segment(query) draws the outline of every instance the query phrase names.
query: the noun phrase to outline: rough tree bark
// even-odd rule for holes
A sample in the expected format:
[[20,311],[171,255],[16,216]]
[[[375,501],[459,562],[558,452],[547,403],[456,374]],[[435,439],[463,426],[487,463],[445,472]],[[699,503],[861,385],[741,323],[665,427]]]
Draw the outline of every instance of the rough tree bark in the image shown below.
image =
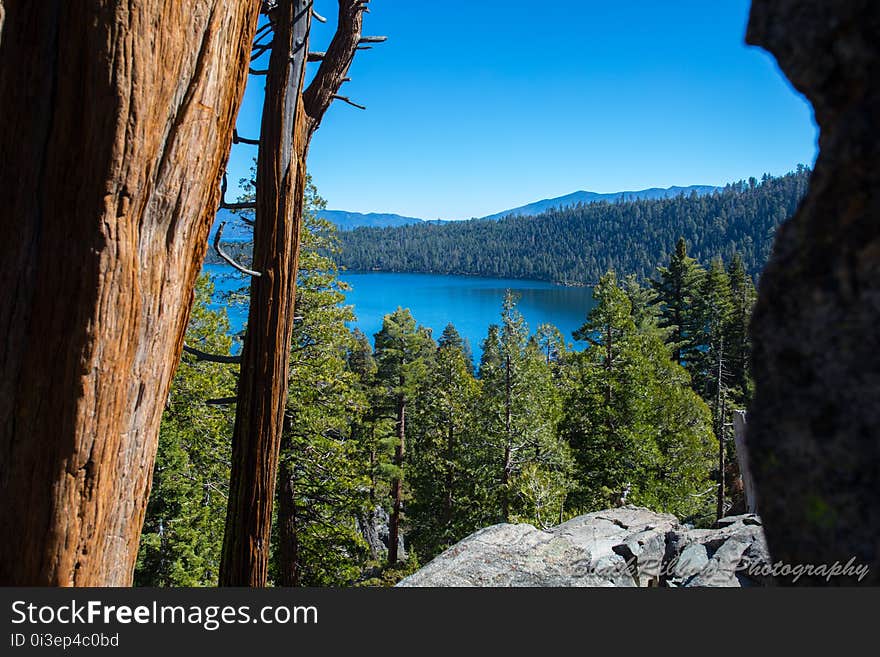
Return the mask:
[[[278,531],[280,539],[279,544],[279,584],[284,587],[295,587],[300,585],[299,546],[298,507],[294,480],[295,474],[290,462],[282,458],[279,469],[279,488]],[[289,441],[286,441],[283,450],[290,449]]]
[[273,503],[288,384],[290,346],[293,324],[301,210],[305,177],[304,113],[301,95],[305,72],[311,16],[311,0],[280,0],[269,14],[273,27],[272,48],[267,75],[257,166],[256,209],[252,268],[261,273],[251,281],[248,327],[243,346],[234,432],[230,492],[219,584],[229,586],[262,586],[266,585]]
[[[399,543],[403,487],[402,477],[398,474],[393,477],[391,483],[392,512],[389,519],[389,536],[387,562],[390,567],[394,567],[399,559],[398,547]],[[393,463],[398,469],[402,469],[406,453],[406,398],[404,394],[400,394],[397,401],[396,435],[397,439]],[[403,386],[403,376],[401,376],[400,385]]]
[[208,233],[218,201],[220,175],[228,156],[233,125],[245,84],[249,49],[257,18],[256,4],[203,0],[175,3],[147,0],[81,2],[4,0],[0,42],[0,188],[4,193],[0,222],[0,410],[0,583],[36,585],[129,585],[150,485],[161,415],[181,349],[195,280],[205,253]]
[[[880,3],[863,0],[754,0],[746,39],[771,51],[794,85],[811,100],[821,132],[820,149],[809,191],[796,215],[779,230],[772,257],[762,277],[753,323],[755,395],[746,438],[769,547],[775,562],[845,564],[851,557],[871,568],[863,584],[880,582],[880,280]],[[804,576],[799,584],[825,584],[825,578]],[[831,583],[855,583],[853,578],[834,578]]]
[[289,364],[304,195],[305,166],[310,140],[326,111],[337,95],[360,43],[363,12],[367,9],[368,0],[339,0],[339,23],[334,37],[309,88],[301,93],[308,53],[312,0],[278,0],[270,13],[274,34],[268,71],[258,159],[253,268],[261,275],[252,279],[247,333],[244,341],[233,442],[230,492],[219,584],[226,586],[265,586],[267,582],[271,523],[289,379]]

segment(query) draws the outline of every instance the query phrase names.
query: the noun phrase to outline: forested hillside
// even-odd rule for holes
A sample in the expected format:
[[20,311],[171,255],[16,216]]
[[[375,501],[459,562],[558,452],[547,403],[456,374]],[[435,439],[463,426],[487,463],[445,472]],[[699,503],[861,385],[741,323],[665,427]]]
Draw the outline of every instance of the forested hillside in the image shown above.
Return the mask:
[[[501,522],[526,522],[544,528],[586,512],[630,502],[674,514],[700,525],[742,508],[741,492],[719,484],[737,481],[729,418],[732,409],[747,408],[751,394],[748,325],[756,293],[737,255],[725,262],[716,257],[706,269],[689,256],[685,240],[673,241],[672,254],[643,282],[607,271],[594,289],[595,304],[574,336],[585,348],[574,351],[554,325],[527,326],[510,291],[498,309],[497,323],[487,326],[478,362],[452,323],[437,337],[405,308],[390,308],[374,337],[348,329],[355,310],[346,303],[347,285],[339,280],[336,262],[340,232],[316,214],[324,205],[309,185],[303,232],[288,392],[279,467],[276,524],[271,543],[270,582],[290,586],[384,585],[394,582],[477,529]],[[211,283],[202,278],[187,333],[188,349],[178,370],[163,420],[153,485],[136,572],[139,585],[211,585],[217,582],[229,485],[236,378],[225,310],[210,310]]]
[[576,284],[594,284],[609,269],[646,278],[669,254],[671,247],[681,235],[687,240],[691,255],[706,266],[716,255],[728,260],[738,252],[749,275],[759,274],[769,255],[775,229],[794,213],[807,188],[810,170],[800,165],[796,171],[780,177],[767,176],[733,184],[714,194],[626,202],[581,204],[531,217],[510,217],[497,222],[475,221],[414,225],[390,229],[361,229],[341,234],[341,264],[348,269],[435,273],[533,279]]

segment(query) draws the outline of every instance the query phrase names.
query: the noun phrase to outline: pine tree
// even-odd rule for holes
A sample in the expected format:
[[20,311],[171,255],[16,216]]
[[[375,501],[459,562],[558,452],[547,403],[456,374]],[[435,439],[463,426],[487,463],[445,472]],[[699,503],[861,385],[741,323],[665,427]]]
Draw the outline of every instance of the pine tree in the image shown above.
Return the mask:
[[352,428],[358,426],[366,409],[367,397],[359,386],[358,375],[348,369],[349,354],[356,345],[346,323],[354,320],[353,309],[344,305],[347,286],[339,280],[334,258],[336,250],[336,228],[316,215],[323,204],[311,182],[307,181],[307,208],[302,234],[296,305],[297,320],[293,330],[290,366],[290,382],[279,466],[275,570],[278,583],[285,586],[341,586],[356,580],[366,556],[366,546],[354,522],[368,504],[366,454],[363,443],[353,439]]
[[[697,346],[688,368],[692,375],[695,390],[711,405],[725,387],[727,377],[726,356],[729,346],[724,343],[729,334],[733,311],[732,294],[728,275],[720,258],[714,258],[701,283],[699,292],[695,300],[695,325],[691,343]],[[712,407],[716,417],[720,416],[720,409]]]
[[446,327],[438,344],[414,423],[410,479],[413,497],[409,513],[413,545],[418,549],[420,558],[430,558],[480,526],[485,498],[480,456],[482,437],[478,429],[478,414],[479,384],[473,376],[472,365],[465,351],[465,343],[451,324]]
[[391,507],[389,531],[388,566],[393,568],[398,562],[398,546],[403,508],[405,466],[407,437],[407,414],[409,406],[426,380],[428,365],[435,347],[429,330],[417,325],[408,309],[399,308],[394,313],[384,316],[382,329],[375,335],[375,357],[377,364],[377,382],[382,395],[381,404],[394,413],[394,436],[396,440],[393,468],[391,475]]
[[496,495],[499,519],[529,521],[546,526],[553,523],[562,513],[569,485],[570,458],[567,447],[556,439],[556,429],[561,409],[551,370],[535,342],[529,340],[527,325],[516,307],[516,298],[509,290],[503,302],[500,326],[490,326],[479,371],[483,389],[482,404],[486,438],[501,464]]
[[469,344],[460,334],[453,324],[448,323],[437,342],[439,347],[452,347],[461,351],[471,372],[473,372],[474,367],[473,362],[473,354]]
[[752,385],[750,368],[751,342],[749,327],[753,307],[757,298],[757,294],[753,280],[746,272],[740,255],[735,253],[728,267],[728,275],[730,283],[732,308],[728,332],[726,338],[727,365],[730,375],[730,385],[734,398],[740,405],[745,406],[749,403],[752,393]]
[[690,379],[685,369],[671,359],[671,351],[655,329],[640,330],[633,319],[631,302],[612,271],[601,278],[594,292],[597,303],[575,338],[587,341],[590,346],[573,360],[572,387],[567,396],[561,433],[570,443],[578,464],[579,485],[574,502],[584,510],[598,510],[617,503],[632,502],[659,510],[688,515],[706,510],[706,492],[713,490],[708,484],[714,441],[708,408],[689,387]]
[[705,272],[698,262],[687,255],[687,245],[684,238],[679,238],[674,252],[667,267],[657,267],[657,278],[650,282],[658,294],[657,301],[661,311],[660,327],[669,329],[670,333],[669,343],[672,349],[672,357],[675,362],[687,365],[695,356],[696,347],[694,337],[697,330],[697,322],[695,302]]

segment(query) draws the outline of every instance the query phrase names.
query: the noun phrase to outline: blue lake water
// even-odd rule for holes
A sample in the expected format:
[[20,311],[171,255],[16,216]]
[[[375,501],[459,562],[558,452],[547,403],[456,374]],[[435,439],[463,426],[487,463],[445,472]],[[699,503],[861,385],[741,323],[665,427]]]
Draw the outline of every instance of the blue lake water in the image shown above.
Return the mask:
[[[357,319],[354,324],[370,337],[380,330],[383,317],[398,307],[409,308],[417,322],[432,329],[434,337],[438,337],[449,322],[453,323],[472,348],[476,361],[480,356],[480,345],[491,323],[499,323],[502,301],[508,288],[520,296],[518,307],[533,333],[540,323],[550,323],[559,328],[567,342],[574,342],[571,333],[583,324],[587,314],[594,305],[591,288],[566,287],[538,281],[421,274],[343,272],[340,277],[353,288],[347,295],[347,304],[353,305]],[[217,304],[225,293],[247,284],[245,277],[226,265],[206,265],[205,269],[214,279]],[[227,306],[233,332],[241,332],[246,320],[247,308],[243,305]]]

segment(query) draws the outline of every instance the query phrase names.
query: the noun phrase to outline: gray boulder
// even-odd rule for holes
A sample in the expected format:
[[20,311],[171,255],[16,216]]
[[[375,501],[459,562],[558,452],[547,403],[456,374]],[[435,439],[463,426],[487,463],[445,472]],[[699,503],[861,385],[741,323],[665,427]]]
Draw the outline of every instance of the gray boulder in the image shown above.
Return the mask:
[[770,562],[759,518],[753,515],[723,519],[715,529],[691,529],[683,525],[672,515],[656,513],[640,507],[627,506],[580,516],[546,531],[524,524],[500,524],[480,530],[451,547],[422,568],[399,583],[400,587],[528,587],[532,586],[561,587],[736,586],[770,583],[748,574],[749,566],[760,567]]

